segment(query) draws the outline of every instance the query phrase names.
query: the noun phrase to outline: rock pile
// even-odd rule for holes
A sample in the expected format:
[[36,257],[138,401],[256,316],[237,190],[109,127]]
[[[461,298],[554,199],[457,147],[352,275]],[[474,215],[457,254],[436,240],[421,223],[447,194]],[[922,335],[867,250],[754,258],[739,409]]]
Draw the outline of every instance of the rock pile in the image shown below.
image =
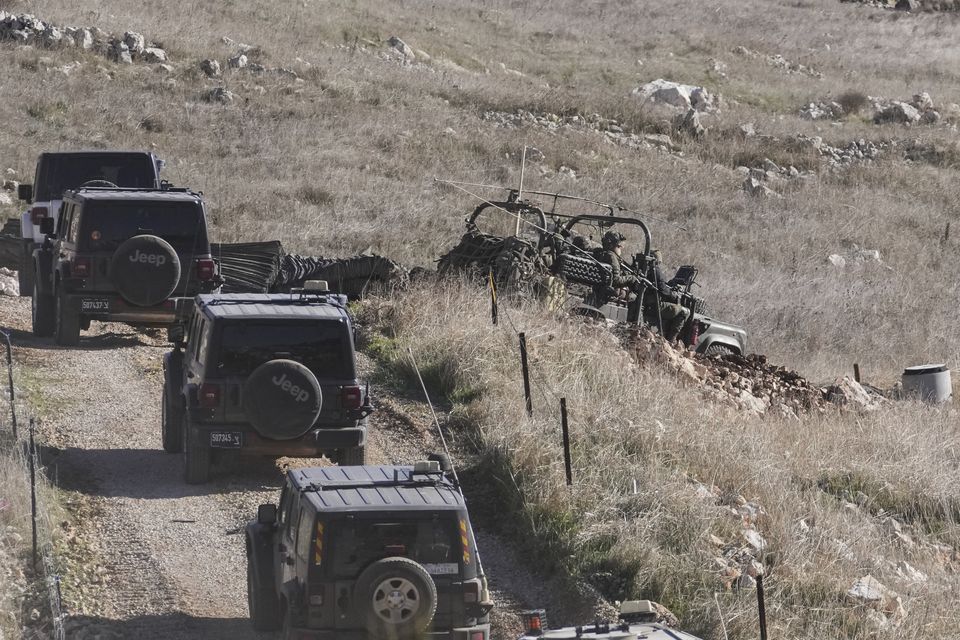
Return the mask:
[[780,54],[768,55],[755,51],[749,49],[743,46],[738,46],[733,49],[733,53],[747,58],[764,60],[768,64],[779,69],[787,73],[795,73],[807,75],[817,78],[821,78],[823,73],[803,64],[790,61],[785,58]]
[[[865,108],[869,108],[870,117],[875,124],[936,124],[942,119],[941,112],[935,106],[928,92],[922,92],[905,101],[888,99],[880,97],[864,96],[866,104]],[[845,108],[839,101],[823,100],[804,105],[799,112],[801,118],[809,120],[830,120],[837,121],[861,111],[860,107]],[[952,109],[954,105],[945,105],[945,109]]]
[[756,354],[740,355],[705,356],[668,342],[647,328],[618,325],[613,330],[629,354],[639,363],[665,367],[690,383],[697,384],[707,398],[726,404],[755,415],[769,414],[795,417],[802,413],[824,410],[829,407],[836,406],[857,410],[872,410],[886,400],[878,394],[869,391],[855,381],[845,378],[825,387],[814,385],[796,372],[768,363],[765,356]]
[[842,2],[851,2],[882,9],[910,12],[928,11],[933,12],[943,11],[946,12],[953,12],[960,11],[960,0],[839,0]]
[[14,14],[0,11],[0,41],[10,41],[24,45],[34,45],[49,48],[74,48],[93,51],[109,59],[122,64],[131,64],[135,62],[158,64],[167,62],[168,57],[165,50],[155,43],[150,42],[140,33],[129,31],[120,36],[114,36],[95,27],[58,26],[44,21],[31,14]]

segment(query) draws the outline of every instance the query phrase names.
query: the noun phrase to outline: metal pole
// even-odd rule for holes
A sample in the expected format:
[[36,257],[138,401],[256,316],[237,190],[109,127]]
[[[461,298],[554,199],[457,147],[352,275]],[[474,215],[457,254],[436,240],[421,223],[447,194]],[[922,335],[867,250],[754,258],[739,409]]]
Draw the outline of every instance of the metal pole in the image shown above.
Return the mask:
[[519,333],[520,348],[521,364],[523,380],[526,411],[528,416],[532,416],[532,401],[529,377],[528,358],[525,332]]
[[565,468],[566,474],[566,482],[568,486],[572,486],[572,468],[571,461],[569,437],[566,398],[560,398],[561,421]]
[[492,269],[489,270],[488,278],[491,300],[491,309],[492,325],[498,325],[498,305],[496,289]]
[[[525,161],[527,146],[524,145],[522,155],[521,166],[520,182],[517,199],[518,201],[522,200],[525,165]],[[516,215],[516,224],[515,235],[519,237],[521,218],[519,211]]]
[[762,574],[757,574],[757,594],[759,615],[760,627],[760,640],[767,640],[767,633],[765,611],[764,591]]
[[6,343],[6,349],[8,369],[8,380],[10,405],[12,424],[12,431],[14,439],[16,439],[18,430],[17,419],[15,408],[15,396],[13,376],[12,351],[12,344],[8,332],[1,332]]
[[854,378],[857,383],[861,383],[861,377],[860,368],[858,363],[854,363],[853,367],[854,371]]
[[33,568],[36,569],[38,551],[37,532],[37,508],[36,489],[35,458],[34,421],[32,418],[29,425],[29,462],[30,474],[31,496],[32,530],[32,536]]

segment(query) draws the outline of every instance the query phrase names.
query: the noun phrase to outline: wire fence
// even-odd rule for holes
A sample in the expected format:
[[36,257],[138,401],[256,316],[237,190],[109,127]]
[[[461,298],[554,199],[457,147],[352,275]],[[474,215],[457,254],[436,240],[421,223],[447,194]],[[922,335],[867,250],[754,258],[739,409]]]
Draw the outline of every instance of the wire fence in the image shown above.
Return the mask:
[[66,615],[61,589],[61,578],[54,558],[52,520],[44,492],[39,489],[48,483],[36,444],[35,421],[31,418],[26,435],[18,425],[18,414],[25,414],[25,404],[17,398],[17,388],[15,376],[15,364],[12,357],[12,342],[8,333],[0,331],[0,339],[6,349],[7,371],[7,389],[5,395],[7,407],[0,417],[0,436],[5,445],[0,455],[6,456],[25,475],[29,476],[29,492],[31,536],[31,560],[34,579],[42,583],[45,603],[49,609],[51,630],[47,636],[54,640],[65,640],[64,622]]

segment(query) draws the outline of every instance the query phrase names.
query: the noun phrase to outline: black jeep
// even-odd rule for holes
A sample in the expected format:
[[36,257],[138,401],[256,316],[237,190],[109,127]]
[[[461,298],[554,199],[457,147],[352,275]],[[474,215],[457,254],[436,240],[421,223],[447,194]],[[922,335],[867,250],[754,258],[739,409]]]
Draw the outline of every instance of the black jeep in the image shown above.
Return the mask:
[[325,293],[325,283],[309,281],[307,289],[285,294],[218,294],[198,296],[192,315],[187,319],[185,340],[164,356],[164,381],[162,407],[162,443],[168,453],[184,452],[186,482],[203,483],[209,479],[212,451],[277,456],[317,457],[324,453],[342,464],[364,464],[367,416],[373,411],[368,394],[357,379],[352,319],[346,308],[346,296]]
[[177,188],[149,189],[86,188],[65,192],[56,225],[51,217],[40,221],[46,240],[34,251],[35,273],[32,317],[33,333],[41,337],[53,334],[58,345],[78,345],[81,329],[88,329],[92,320],[124,322],[136,326],[169,326],[181,321],[188,314],[197,293],[215,290],[219,282],[216,264],[210,254],[203,200],[199,194]]
[[379,639],[404,640],[436,639],[453,640],[486,640],[490,638],[489,612],[492,607],[464,500],[453,476],[433,460],[409,466],[369,466],[308,468],[289,471],[279,505],[260,505],[256,520],[246,526],[246,550],[248,561],[248,601],[253,628],[266,631],[284,628],[284,639],[341,640]]

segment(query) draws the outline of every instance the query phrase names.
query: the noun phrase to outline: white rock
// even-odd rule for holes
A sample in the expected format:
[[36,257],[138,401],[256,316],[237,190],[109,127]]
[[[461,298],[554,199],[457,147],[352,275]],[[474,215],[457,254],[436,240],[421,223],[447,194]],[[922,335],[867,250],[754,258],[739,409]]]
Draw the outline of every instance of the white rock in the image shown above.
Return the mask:
[[142,59],[148,63],[162,63],[166,62],[168,58],[166,53],[163,49],[156,47],[145,47],[142,52]]
[[5,192],[0,192],[0,205],[13,205],[13,200],[9,194]]
[[212,59],[206,59],[200,62],[200,69],[209,77],[213,78],[221,76],[221,67],[219,61]]
[[719,101],[717,97],[709,93],[702,87],[691,86],[662,79],[657,79],[633,90],[631,94],[645,102],[667,105],[679,109],[685,110],[693,108],[699,111],[711,111],[717,109]]
[[909,124],[918,122],[921,116],[919,111],[914,107],[904,102],[894,101],[887,106],[879,111],[874,117],[875,124],[896,123]]
[[388,40],[388,45],[400,53],[407,61],[413,61],[416,59],[416,55],[411,47],[398,37],[396,36],[391,36]]
[[928,580],[928,576],[905,561],[901,561],[897,563],[897,574],[906,581],[913,583],[926,583]]
[[827,258],[830,263],[838,268],[842,268],[846,266],[846,260],[841,256],[837,254],[831,254]]
[[241,69],[246,67],[248,63],[248,57],[242,53],[238,53],[238,54],[228,59],[228,67],[236,69]]
[[754,529],[744,529],[741,533],[745,541],[756,551],[763,551],[768,544],[761,534]]
[[131,53],[137,55],[143,53],[146,47],[145,37],[141,34],[136,32],[124,32],[123,41],[126,45]]
[[92,49],[94,45],[94,40],[92,32],[88,29],[84,28],[79,28],[73,34],[73,38],[77,47],[86,50]]

